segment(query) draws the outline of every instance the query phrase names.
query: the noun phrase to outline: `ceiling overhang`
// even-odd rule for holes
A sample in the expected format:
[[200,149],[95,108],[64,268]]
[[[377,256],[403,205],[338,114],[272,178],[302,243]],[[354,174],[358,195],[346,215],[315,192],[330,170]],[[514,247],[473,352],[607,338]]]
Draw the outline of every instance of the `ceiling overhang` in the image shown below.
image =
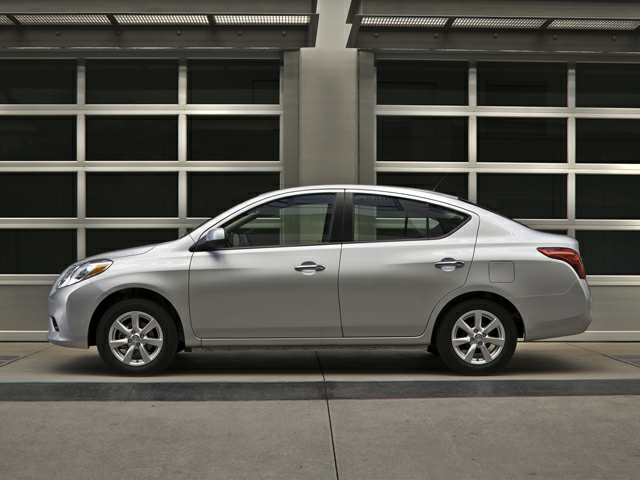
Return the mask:
[[378,51],[385,50],[423,50],[433,52],[507,52],[511,53],[640,54],[640,7],[629,8],[630,2],[590,2],[586,0],[580,4],[597,8],[586,9],[594,16],[584,17],[569,15],[576,7],[576,3],[559,0],[555,2],[527,0],[520,2],[477,2],[462,1],[372,0],[352,0],[348,21],[352,25],[347,47]]
[[[46,49],[74,50],[151,49],[182,49],[199,50],[231,48],[290,50],[315,46],[318,20],[316,1],[302,0],[285,0],[270,2],[250,0],[196,2],[187,0],[183,2],[171,1],[174,11],[163,8],[167,2],[145,3],[159,8],[148,10],[134,10],[141,2],[75,2],[75,6],[86,6],[83,10],[70,10],[62,8],[63,2],[54,1],[47,2],[7,2],[21,6],[22,10],[8,10],[4,2],[0,9],[0,51]],[[100,6],[104,10],[96,10],[92,5]],[[208,10],[195,10],[203,6]]]

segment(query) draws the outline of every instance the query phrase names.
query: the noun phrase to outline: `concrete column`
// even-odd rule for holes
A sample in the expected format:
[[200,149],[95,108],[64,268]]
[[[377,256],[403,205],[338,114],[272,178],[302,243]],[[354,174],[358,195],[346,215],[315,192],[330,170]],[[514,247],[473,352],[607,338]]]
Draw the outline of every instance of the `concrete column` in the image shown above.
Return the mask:
[[350,27],[345,23],[350,0],[318,0],[319,21],[316,47],[300,49],[300,185],[335,183],[358,183],[358,112],[357,79],[357,50],[345,48]]

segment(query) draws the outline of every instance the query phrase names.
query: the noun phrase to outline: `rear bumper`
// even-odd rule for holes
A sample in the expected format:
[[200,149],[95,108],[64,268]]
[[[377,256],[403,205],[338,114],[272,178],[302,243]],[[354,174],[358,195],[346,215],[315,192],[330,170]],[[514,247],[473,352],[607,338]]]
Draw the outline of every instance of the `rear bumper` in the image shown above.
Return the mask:
[[585,280],[578,280],[564,294],[526,297],[520,297],[513,300],[523,318],[525,329],[525,341],[530,341],[574,335],[582,333],[587,330],[593,319],[591,310],[592,302],[589,286]]

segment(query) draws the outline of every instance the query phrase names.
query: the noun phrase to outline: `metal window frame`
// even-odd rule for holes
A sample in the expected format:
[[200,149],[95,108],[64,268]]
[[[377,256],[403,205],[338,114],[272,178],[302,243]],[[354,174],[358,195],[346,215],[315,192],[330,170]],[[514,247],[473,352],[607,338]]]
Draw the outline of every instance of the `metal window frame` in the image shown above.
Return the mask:
[[[77,159],[73,161],[0,161],[0,172],[75,172],[77,176],[77,218],[0,218],[0,229],[74,229],[77,233],[77,259],[86,257],[86,228],[112,229],[121,228],[157,228],[178,229],[180,235],[186,234],[187,230],[203,222],[206,218],[187,216],[187,172],[278,172],[281,186],[298,186],[298,94],[299,52],[223,52],[219,55],[185,55],[183,51],[179,56],[163,54],[148,55],[135,52],[123,55],[106,52],[96,58],[127,59],[140,59],[157,58],[178,59],[178,103],[169,105],[86,105],[86,58],[71,54],[52,57],[37,51],[21,58],[30,59],[77,58],[77,98],[75,104],[19,105],[0,105],[0,116],[31,115],[45,116],[62,115],[77,116]],[[187,62],[189,58],[208,59],[280,59],[280,102],[272,105],[187,105]],[[187,161],[187,117],[201,115],[232,115],[277,116],[280,120],[280,151],[278,161]],[[86,174],[96,172],[170,172],[178,174],[178,216],[169,218],[86,218]],[[141,115],[174,115],[178,117],[178,158],[174,161],[86,161],[86,115],[136,116]],[[0,285],[51,285],[58,275],[0,274]]]
[[[554,230],[567,230],[568,234],[575,237],[576,231],[587,230],[614,231],[640,231],[640,220],[576,219],[576,174],[617,175],[640,175],[640,164],[581,164],[576,162],[576,119],[585,118],[610,119],[640,119],[640,108],[602,108],[576,107],[576,62],[601,63],[639,63],[626,59],[617,61],[609,56],[573,57],[562,58],[555,56],[483,55],[455,54],[445,57],[439,54],[375,53],[361,51],[359,59],[359,83],[368,87],[360,89],[359,98],[361,120],[360,133],[360,181],[366,184],[370,180],[377,184],[377,172],[447,172],[468,174],[468,196],[470,201],[477,202],[477,175],[484,173],[539,174],[565,174],[567,178],[567,219],[516,219],[532,228]],[[375,128],[377,116],[463,116],[469,118],[469,153],[467,162],[379,162],[376,158],[377,133]],[[467,61],[468,65],[469,106],[413,105],[378,105],[376,97],[376,60]],[[477,121],[478,117],[567,118],[567,162],[559,164],[477,162]],[[483,61],[566,63],[568,68],[567,81],[567,107],[505,107],[477,106],[477,63]],[[587,276],[591,286],[640,286],[640,275],[623,276],[609,275]]]

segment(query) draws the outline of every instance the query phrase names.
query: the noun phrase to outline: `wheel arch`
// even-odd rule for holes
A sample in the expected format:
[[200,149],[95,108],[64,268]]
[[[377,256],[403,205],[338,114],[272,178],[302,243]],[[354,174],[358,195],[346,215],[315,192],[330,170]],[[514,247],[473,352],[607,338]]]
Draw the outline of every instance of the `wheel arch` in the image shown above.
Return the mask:
[[126,288],[112,293],[100,302],[94,311],[90,322],[88,334],[88,346],[96,345],[97,328],[101,318],[108,309],[113,305],[123,300],[130,299],[147,299],[152,301],[163,307],[171,316],[176,326],[178,333],[178,351],[184,349],[185,343],[185,336],[181,320],[179,315],[172,303],[159,293],[148,289],[136,287],[138,288]]
[[446,305],[442,308],[438,314],[431,333],[430,340],[430,344],[434,344],[438,327],[446,316],[456,305],[469,300],[475,300],[479,299],[491,301],[500,305],[510,314],[514,321],[516,326],[518,338],[524,338],[525,332],[524,322],[520,313],[513,303],[506,298],[496,293],[483,291],[474,291],[462,294],[448,301]]

